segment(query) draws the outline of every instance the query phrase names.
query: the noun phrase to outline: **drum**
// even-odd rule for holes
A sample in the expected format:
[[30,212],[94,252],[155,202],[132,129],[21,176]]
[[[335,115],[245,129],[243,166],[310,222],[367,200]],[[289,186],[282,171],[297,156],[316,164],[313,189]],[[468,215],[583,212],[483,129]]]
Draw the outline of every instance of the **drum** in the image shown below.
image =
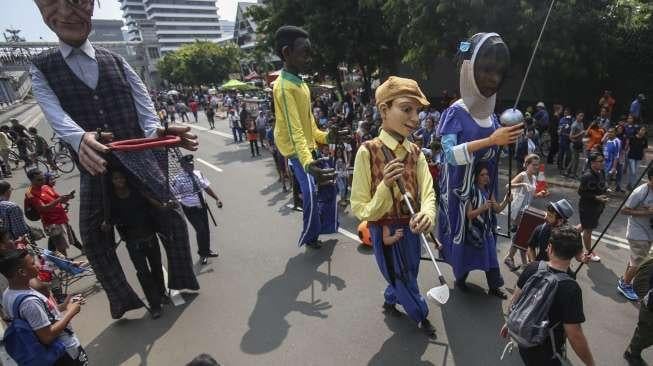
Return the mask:
[[536,227],[545,222],[545,218],[546,212],[532,207],[527,207],[522,214],[513,242],[514,245],[523,250],[528,250],[528,242]]
[[653,273],[653,258],[650,258],[643,263],[639,268],[632,282],[633,287],[635,291],[640,298],[644,297],[650,289],[650,280]]

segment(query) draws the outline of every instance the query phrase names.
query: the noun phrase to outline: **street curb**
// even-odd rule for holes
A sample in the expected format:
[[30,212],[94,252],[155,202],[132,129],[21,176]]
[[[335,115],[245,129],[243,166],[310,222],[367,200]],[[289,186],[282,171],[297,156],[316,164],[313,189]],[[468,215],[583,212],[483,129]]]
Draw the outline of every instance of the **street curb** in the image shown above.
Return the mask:
[[[552,178],[547,178],[547,183],[549,186],[553,186],[572,189],[578,189],[579,187],[579,182],[576,180],[568,179],[568,181],[564,181],[560,179],[555,178],[551,179]],[[501,169],[500,167],[499,171],[500,175],[508,176],[508,170],[506,169]]]

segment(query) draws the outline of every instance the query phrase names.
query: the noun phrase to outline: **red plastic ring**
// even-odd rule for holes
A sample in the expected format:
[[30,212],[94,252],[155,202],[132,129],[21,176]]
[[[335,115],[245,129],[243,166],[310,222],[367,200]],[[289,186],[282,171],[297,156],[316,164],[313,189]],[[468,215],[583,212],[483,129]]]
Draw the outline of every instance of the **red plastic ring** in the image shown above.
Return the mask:
[[114,151],[134,151],[145,150],[154,148],[169,147],[174,147],[181,143],[181,138],[176,135],[167,135],[162,137],[144,138],[133,139],[118,141],[107,144],[110,149]]

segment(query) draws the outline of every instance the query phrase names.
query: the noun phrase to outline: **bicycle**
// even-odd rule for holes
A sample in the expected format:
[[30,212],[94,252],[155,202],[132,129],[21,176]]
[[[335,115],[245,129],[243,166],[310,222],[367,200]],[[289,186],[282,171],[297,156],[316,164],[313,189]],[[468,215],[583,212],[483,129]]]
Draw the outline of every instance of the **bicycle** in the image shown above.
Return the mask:
[[63,150],[55,153],[56,148],[54,145],[49,148],[53,157],[54,167],[58,171],[65,174],[70,173],[75,169],[76,165],[74,160],[67,150]]

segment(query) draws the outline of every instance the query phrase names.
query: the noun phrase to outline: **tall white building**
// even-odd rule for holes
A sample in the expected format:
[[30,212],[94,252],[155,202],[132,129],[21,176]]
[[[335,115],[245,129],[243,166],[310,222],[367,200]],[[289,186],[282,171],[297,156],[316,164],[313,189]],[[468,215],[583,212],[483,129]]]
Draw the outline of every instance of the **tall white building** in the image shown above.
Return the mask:
[[127,41],[137,41],[141,40],[137,24],[137,20],[143,20],[147,19],[144,5],[142,0],[119,0],[127,28]]
[[155,25],[155,31],[163,54],[178,49],[181,45],[199,40],[218,42],[221,36],[220,23],[215,0],[118,0],[121,2],[125,18],[129,27],[130,19],[141,15],[141,8],[145,19],[153,21]]

